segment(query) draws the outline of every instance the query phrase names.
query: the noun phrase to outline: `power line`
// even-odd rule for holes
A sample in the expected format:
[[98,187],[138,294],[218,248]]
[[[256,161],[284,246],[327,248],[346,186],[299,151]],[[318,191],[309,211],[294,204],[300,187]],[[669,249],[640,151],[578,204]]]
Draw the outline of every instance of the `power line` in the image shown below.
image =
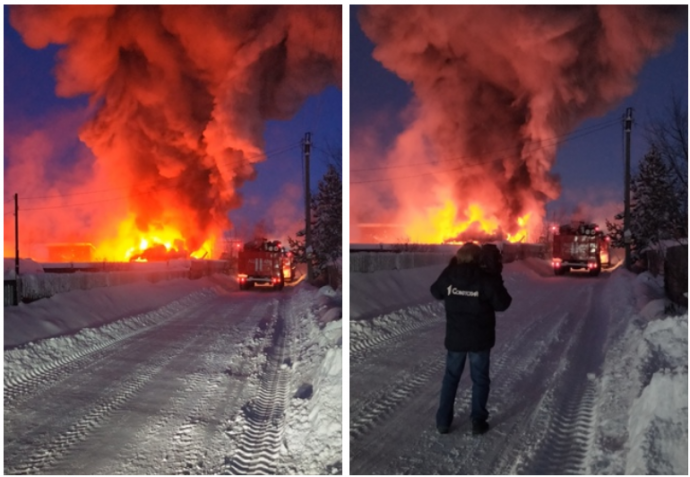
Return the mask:
[[[586,135],[604,130],[620,122],[618,119],[581,129],[576,135],[569,135],[558,136],[546,139],[547,143],[530,150],[529,152],[537,151],[569,140],[578,138]],[[461,159],[467,159],[467,156],[459,156],[453,158],[432,162],[429,161],[417,163],[376,167],[363,169],[350,169],[350,172],[367,172],[377,170],[383,170],[404,167],[411,167],[436,164],[446,162],[455,162]],[[513,150],[513,148],[504,148],[499,150],[491,151],[478,156],[482,157]],[[487,163],[493,162],[497,159],[487,161]]]
[[[162,190],[167,190],[174,189],[176,186],[170,186],[166,187],[159,187],[155,190],[111,198],[83,203],[67,204],[56,206],[37,207],[29,208],[23,208],[22,211],[50,210],[82,206],[100,203],[109,202],[128,199],[134,197],[156,193]],[[259,154],[246,158],[249,159],[259,157],[263,155],[267,158],[276,156],[297,148],[301,145],[296,143],[295,145],[284,148],[280,150],[275,150],[268,153]],[[62,196],[50,196],[45,198],[59,198],[85,194],[83,193],[76,193],[72,194],[66,194]],[[120,190],[128,187],[121,187],[123,188],[111,189],[112,190]],[[21,200],[25,200],[23,196]]]
[[[110,192],[117,191],[130,188],[128,186],[120,187],[95,191],[90,191],[78,192],[67,194],[57,195],[41,196],[21,197],[22,201],[29,200],[40,200],[56,198],[60,198],[81,195],[97,194]],[[23,210],[28,210],[27,208]]]
[[[22,208],[21,210],[24,212],[28,211],[43,210],[60,209],[94,204],[108,202],[117,201],[127,199],[133,197],[151,194],[159,191],[162,189],[159,189],[155,191],[150,191],[131,195],[127,196],[123,196],[95,201],[92,201],[85,203],[68,204],[57,206],[38,207],[32,208]],[[164,188],[165,189],[169,189],[172,187]]]
[[[68,197],[80,195],[99,194],[121,190],[130,188],[128,186],[125,186],[109,189],[77,192],[68,194],[41,196],[31,196],[27,197],[21,196],[22,200],[38,200],[47,199]],[[286,152],[289,150],[300,147],[299,143],[298,143],[280,148],[267,152],[247,156],[245,159],[249,160],[264,156],[268,157],[271,156]],[[6,203],[15,199],[11,198],[4,203]],[[23,210],[29,210],[28,208]]]
[[[467,164],[462,164],[454,168],[424,173],[419,173],[412,176],[404,176],[400,177],[375,179],[356,181],[350,181],[351,185],[403,180],[425,176],[430,176],[442,173],[450,172],[471,167],[485,165],[495,162],[503,161],[503,158],[498,158],[485,161],[475,162]],[[594,133],[611,127],[614,123],[607,126],[581,134],[570,136],[565,139],[556,140],[554,143],[545,145],[529,150],[528,153],[533,153],[550,146],[556,145]],[[444,162],[457,161],[464,157],[457,157],[453,159],[442,161]],[[417,165],[433,165],[428,162]],[[380,169],[372,169],[368,170],[358,170],[361,172]],[[486,156],[493,153],[485,153],[480,156]],[[382,167],[384,170],[389,168]],[[391,168],[397,167],[393,165]]]

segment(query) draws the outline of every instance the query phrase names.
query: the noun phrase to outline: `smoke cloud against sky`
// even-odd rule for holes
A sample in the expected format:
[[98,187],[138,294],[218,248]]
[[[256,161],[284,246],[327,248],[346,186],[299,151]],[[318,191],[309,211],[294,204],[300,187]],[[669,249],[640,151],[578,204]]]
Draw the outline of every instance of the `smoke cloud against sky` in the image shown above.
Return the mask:
[[[86,95],[90,100],[82,112],[72,113],[87,118],[78,135],[96,159],[76,158],[72,167],[53,167],[40,161],[46,156],[23,149],[29,142],[10,138],[6,143],[5,189],[36,191],[36,185],[25,182],[41,180],[55,197],[44,219],[34,223],[69,223],[53,230],[53,240],[70,240],[70,229],[88,241],[116,241],[142,233],[154,233],[169,229],[177,231],[187,251],[194,251],[232,227],[227,212],[241,206],[240,187],[256,177],[256,166],[275,145],[264,145],[265,124],[271,120],[287,120],[294,116],[309,97],[320,93],[329,86],[341,86],[341,6],[20,6],[10,8],[10,22],[29,47],[39,49],[52,44],[60,44],[55,71],[57,96],[68,98]],[[81,213],[59,208],[66,203],[90,202],[125,195],[128,200],[105,202]],[[44,125],[46,142],[57,137],[55,124]],[[50,170],[51,176],[30,179],[27,171]],[[46,231],[26,230],[24,238],[35,240]],[[111,191],[98,198],[80,193],[96,190]],[[298,151],[299,136],[292,139]]]
[[[481,219],[492,229],[508,234],[538,235],[547,202],[560,197],[560,180],[552,171],[559,141],[588,119],[602,115],[635,90],[637,75],[647,60],[667,48],[687,22],[687,7],[593,6],[366,6],[357,12],[361,28],[374,44],[373,57],[410,86],[414,96],[403,113],[403,129],[389,145],[384,163],[375,160],[361,144],[372,142],[380,123],[353,124],[352,181],[352,228],[356,235],[357,222],[386,222],[399,225],[412,241],[437,241],[454,237],[462,230],[452,228],[453,224],[471,221],[475,204],[481,208]],[[385,204],[372,212],[371,203]],[[521,218],[527,225],[518,225]]]

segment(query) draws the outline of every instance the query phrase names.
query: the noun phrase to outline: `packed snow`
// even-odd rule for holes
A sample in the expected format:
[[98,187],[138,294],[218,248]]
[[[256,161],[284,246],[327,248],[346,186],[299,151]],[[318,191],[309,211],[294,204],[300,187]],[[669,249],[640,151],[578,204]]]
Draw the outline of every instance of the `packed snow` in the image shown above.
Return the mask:
[[4,280],[10,280],[15,278],[17,264],[19,269],[19,274],[40,274],[44,273],[43,267],[38,263],[31,259],[21,259],[17,262],[15,258],[4,258]]
[[451,434],[439,435],[434,419],[444,366],[443,342],[445,315],[442,303],[434,301],[428,289],[445,265],[351,274],[350,373],[350,468],[352,474],[566,474],[688,474],[688,409],[687,310],[671,306],[663,296],[663,282],[647,273],[636,275],[620,267],[596,277],[576,273],[555,277],[547,261],[532,258],[504,265],[503,279],[514,300],[510,308],[497,316],[497,343],[492,352],[492,389],[489,401],[491,431],[482,436],[472,436],[469,430],[470,383],[467,368],[460,384]]
[[195,280],[181,280],[73,291],[16,307],[5,307],[4,396],[5,473],[98,474],[212,474],[235,473],[324,474],[339,473],[342,467],[342,331],[341,293],[328,287],[317,289],[301,282],[280,292],[264,289],[240,292],[233,277],[215,275]]

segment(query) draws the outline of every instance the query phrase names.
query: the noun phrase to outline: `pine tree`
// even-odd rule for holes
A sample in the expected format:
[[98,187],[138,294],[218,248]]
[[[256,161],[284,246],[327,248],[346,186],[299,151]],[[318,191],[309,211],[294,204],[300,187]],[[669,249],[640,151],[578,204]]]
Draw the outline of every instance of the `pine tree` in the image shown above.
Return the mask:
[[624,248],[625,244],[623,234],[623,223],[624,213],[619,213],[614,216],[614,222],[610,222],[607,218],[606,221],[606,225],[611,241],[610,243],[612,247],[617,248]]
[[653,148],[645,156],[640,165],[639,172],[631,184],[631,189],[634,199],[631,206],[631,215],[635,218],[632,233],[638,237],[638,243],[641,247],[652,243],[658,243],[662,240],[675,238],[679,237],[679,232],[683,229],[682,218],[680,214],[680,199],[674,186],[674,178],[670,169],[663,160],[657,149]]
[[[674,185],[674,179],[672,172],[663,160],[657,149],[652,147],[640,163],[638,172],[631,181],[630,231],[632,235],[631,251],[640,251],[649,245],[668,239],[677,238],[683,235],[685,229],[682,211],[681,200]],[[622,224],[607,221],[607,227],[612,239],[612,245],[616,247],[623,247]],[[614,218],[619,221],[623,219],[623,213],[619,213]]]
[[[335,264],[342,255],[342,181],[335,167],[331,164],[318,185],[318,192],[312,197],[311,206],[311,254],[306,254],[304,240],[288,238],[290,246],[298,261],[305,263],[310,256],[315,278],[322,277],[328,267]],[[306,231],[303,229],[297,232],[296,237],[304,237]]]

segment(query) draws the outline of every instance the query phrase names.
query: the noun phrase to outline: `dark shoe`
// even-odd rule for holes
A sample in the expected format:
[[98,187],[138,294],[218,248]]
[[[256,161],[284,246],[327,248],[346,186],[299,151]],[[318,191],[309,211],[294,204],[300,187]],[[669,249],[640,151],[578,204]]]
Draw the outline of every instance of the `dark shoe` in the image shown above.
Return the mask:
[[450,428],[449,427],[441,426],[437,426],[437,429],[440,434],[445,434],[449,433]]
[[489,426],[488,422],[484,421],[474,421],[472,424],[472,434],[475,435],[480,435],[485,433],[489,430]]

